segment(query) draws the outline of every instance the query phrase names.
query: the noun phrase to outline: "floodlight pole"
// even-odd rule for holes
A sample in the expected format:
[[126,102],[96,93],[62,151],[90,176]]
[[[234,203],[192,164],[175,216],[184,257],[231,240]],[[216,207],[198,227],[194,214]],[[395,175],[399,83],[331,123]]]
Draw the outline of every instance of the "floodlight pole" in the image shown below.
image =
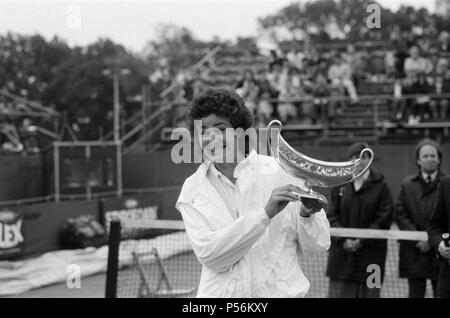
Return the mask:
[[114,120],[113,126],[114,140],[116,143],[120,141],[120,100],[119,96],[120,76],[123,75],[127,75],[131,74],[131,70],[124,68],[121,69],[116,66],[111,69],[105,69],[102,73],[107,76],[112,76],[113,80],[113,100],[114,98],[113,105],[113,122]]
[[115,142],[119,142],[120,138],[120,111],[119,90],[119,74],[118,72],[114,72],[113,77],[114,101],[114,140]]

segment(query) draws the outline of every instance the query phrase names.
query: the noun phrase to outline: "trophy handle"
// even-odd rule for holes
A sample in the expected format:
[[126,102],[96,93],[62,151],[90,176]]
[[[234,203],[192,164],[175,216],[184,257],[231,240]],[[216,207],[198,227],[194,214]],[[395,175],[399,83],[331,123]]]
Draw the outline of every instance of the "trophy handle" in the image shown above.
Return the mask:
[[374,154],[372,150],[368,148],[364,148],[360,153],[360,157],[359,158],[355,164],[357,165],[362,162],[364,153],[368,152],[370,157],[369,163],[364,167],[362,171],[355,176],[349,181],[347,182],[350,182],[356,179],[365,173],[370,166],[373,160],[374,156]]
[[[271,120],[268,125],[268,147],[270,154],[278,163],[282,169],[289,175],[289,171],[285,169],[285,168],[280,162],[279,156],[278,149],[273,150],[272,146],[273,146],[271,130],[272,126],[279,126],[279,131],[276,137],[276,143],[280,142],[278,138],[281,131],[282,123],[278,120]],[[301,196],[302,197],[319,200],[326,205],[328,204],[326,197],[319,193],[313,190],[311,185],[308,179],[304,179],[304,184],[300,187],[301,193],[296,193],[300,200]]]
[[275,149],[275,151],[273,151],[272,146],[272,126],[275,125],[279,126],[279,130],[277,135],[276,138],[277,138],[276,142],[278,143],[278,133],[279,135],[281,131],[282,123],[278,120],[273,120],[269,122],[268,127],[268,136],[267,140],[268,144],[269,155],[276,159],[277,162],[279,163],[278,149]]

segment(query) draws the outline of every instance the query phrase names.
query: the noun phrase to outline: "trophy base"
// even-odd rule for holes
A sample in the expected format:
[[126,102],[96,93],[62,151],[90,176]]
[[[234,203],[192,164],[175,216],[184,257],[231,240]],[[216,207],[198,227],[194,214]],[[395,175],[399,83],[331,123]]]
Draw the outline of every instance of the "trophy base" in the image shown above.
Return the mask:
[[328,203],[328,202],[325,196],[321,194],[310,189],[309,190],[305,190],[301,189],[301,192],[292,192],[295,193],[300,201],[302,197],[303,198],[306,198],[320,201],[322,204],[327,205]]

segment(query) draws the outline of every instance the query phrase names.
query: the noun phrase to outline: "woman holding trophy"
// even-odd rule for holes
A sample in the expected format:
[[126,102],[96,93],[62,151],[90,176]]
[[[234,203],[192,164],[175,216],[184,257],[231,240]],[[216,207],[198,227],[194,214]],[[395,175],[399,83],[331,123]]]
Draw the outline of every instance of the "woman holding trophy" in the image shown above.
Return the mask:
[[[247,155],[238,152],[247,152],[225,137],[225,128],[241,128],[245,130],[253,126],[253,118],[240,97],[235,92],[222,89],[208,89],[201,95],[194,99],[190,115],[192,120],[201,120],[201,131],[194,126],[194,133],[202,135],[202,149],[207,149],[209,142],[223,142],[223,152],[204,153],[206,158],[195,173],[185,181],[176,206],[181,213],[190,242],[197,257],[203,266],[197,297],[303,297],[308,292],[309,284],[298,263],[298,258],[304,250],[320,252],[326,251],[330,245],[329,224],[321,202],[311,199],[303,199],[303,203],[296,194],[301,190],[293,184],[292,178],[281,169],[273,158],[257,154],[255,150],[249,150]],[[215,138],[207,138],[208,128],[216,128]],[[246,157],[239,162],[222,160],[231,153],[233,159]]]

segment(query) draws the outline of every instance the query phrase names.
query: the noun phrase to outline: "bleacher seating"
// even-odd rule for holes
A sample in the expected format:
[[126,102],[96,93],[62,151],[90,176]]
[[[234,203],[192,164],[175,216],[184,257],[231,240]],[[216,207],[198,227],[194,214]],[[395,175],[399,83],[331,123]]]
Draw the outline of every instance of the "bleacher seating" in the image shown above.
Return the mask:
[[[415,142],[417,138],[428,136],[444,141],[449,139],[449,123],[422,123],[415,125],[392,122],[391,109],[394,86],[393,79],[377,76],[358,80],[356,89],[360,98],[357,103],[344,102],[340,112],[333,119],[332,123],[321,121],[314,125],[300,120],[283,126],[283,135],[292,144],[300,143],[327,144],[346,144],[361,140],[373,143],[394,143],[398,142],[407,143]],[[223,47],[213,57],[214,61],[207,72],[207,77],[203,77],[202,82],[204,86],[220,86],[233,87],[242,77],[244,71],[250,69],[260,78],[268,69],[269,58],[256,51],[251,52],[245,49],[235,46]],[[170,142],[170,135],[174,125],[163,128],[160,135],[162,142]]]
[[215,54],[213,67],[209,71],[208,78],[203,80],[203,84],[206,86],[222,86],[233,87],[242,77],[244,70],[251,69],[257,76],[262,74],[267,70],[268,58],[258,52],[253,52],[234,46],[230,46],[228,47],[224,47]]

